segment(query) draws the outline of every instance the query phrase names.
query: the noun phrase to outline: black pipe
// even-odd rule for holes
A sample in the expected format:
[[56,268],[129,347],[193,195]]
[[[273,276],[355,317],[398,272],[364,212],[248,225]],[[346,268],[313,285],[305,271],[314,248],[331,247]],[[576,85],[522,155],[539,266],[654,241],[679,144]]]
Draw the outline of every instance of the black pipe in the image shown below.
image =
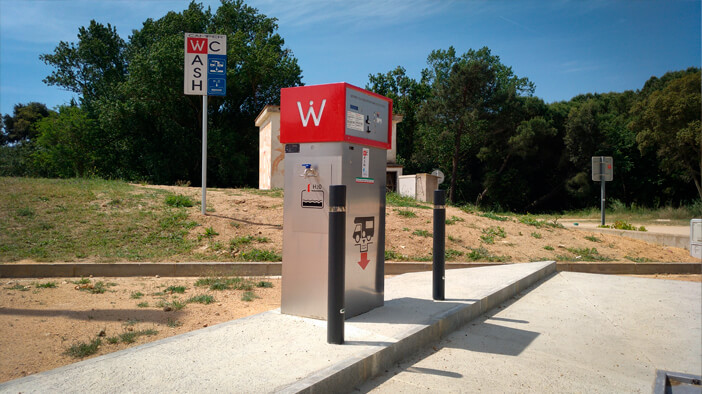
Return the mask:
[[445,190],[434,190],[434,197],[433,224],[433,300],[445,300],[445,220],[446,216],[445,209]]
[[329,213],[328,236],[328,286],[327,329],[327,342],[331,344],[344,344],[344,303],[345,281],[345,260],[346,190],[346,185],[331,185],[329,189]]

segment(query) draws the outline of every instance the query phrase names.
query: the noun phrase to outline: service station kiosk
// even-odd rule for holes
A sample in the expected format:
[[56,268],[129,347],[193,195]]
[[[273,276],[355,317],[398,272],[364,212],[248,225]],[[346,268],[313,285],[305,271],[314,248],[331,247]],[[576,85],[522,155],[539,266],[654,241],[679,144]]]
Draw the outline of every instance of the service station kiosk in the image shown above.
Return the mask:
[[281,113],[280,140],[285,146],[283,257],[281,313],[327,320],[327,306],[329,185],[346,185],[345,302],[345,317],[350,318],[383,305],[384,293],[385,194],[387,151],[391,146],[392,101],[387,98],[345,83],[287,88],[281,90]]

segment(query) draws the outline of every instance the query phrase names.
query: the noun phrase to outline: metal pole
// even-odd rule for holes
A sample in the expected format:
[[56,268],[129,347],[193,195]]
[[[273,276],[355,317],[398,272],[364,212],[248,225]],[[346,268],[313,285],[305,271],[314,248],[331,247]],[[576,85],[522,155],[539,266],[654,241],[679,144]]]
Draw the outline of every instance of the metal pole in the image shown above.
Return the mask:
[[329,185],[329,206],[328,243],[328,290],[327,313],[327,342],[331,344],[344,344],[344,312],[345,272],[345,259],[346,195],[346,185]]
[[202,106],[202,177],[202,190],[201,209],[201,213],[206,216],[206,190],[207,168],[207,99],[207,95],[203,95]]
[[605,161],[604,157],[600,157],[600,172],[601,194],[601,225],[604,226],[605,224],[605,167]]
[[433,300],[445,300],[445,219],[446,215],[445,210],[445,190],[434,190],[434,197],[433,224]]

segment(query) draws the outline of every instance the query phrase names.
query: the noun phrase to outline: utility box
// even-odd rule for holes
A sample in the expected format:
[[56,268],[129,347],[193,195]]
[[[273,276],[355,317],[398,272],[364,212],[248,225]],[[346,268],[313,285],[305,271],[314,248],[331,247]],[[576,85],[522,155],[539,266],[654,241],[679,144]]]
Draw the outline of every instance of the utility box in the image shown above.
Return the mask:
[[434,190],[438,189],[438,180],[436,176],[424,173],[409,175],[403,175],[398,177],[398,191],[401,196],[410,197],[419,201],[433,203],[433,194]]
[[345,83],[289,88],[281,90],[281,143],[285,144],[284,215],[281,313],[323,319],[327,318],[328,240],[328,194],[330,185],[346,185],[345,316],[349,318],[383,305],[384,295],[385,195],[387,150],[391,142],[392,100]]
[[702,259],[702,219],[692,219],[690,223],[690,252],[691,256]]

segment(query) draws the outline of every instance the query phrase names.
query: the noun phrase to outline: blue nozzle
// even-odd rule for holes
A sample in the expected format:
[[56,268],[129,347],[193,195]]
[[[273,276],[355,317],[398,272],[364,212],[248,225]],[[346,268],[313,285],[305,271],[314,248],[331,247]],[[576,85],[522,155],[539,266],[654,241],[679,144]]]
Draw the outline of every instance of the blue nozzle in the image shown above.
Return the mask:
[[311,169],[311,164],[303,164],[301,165],[307,169]]

